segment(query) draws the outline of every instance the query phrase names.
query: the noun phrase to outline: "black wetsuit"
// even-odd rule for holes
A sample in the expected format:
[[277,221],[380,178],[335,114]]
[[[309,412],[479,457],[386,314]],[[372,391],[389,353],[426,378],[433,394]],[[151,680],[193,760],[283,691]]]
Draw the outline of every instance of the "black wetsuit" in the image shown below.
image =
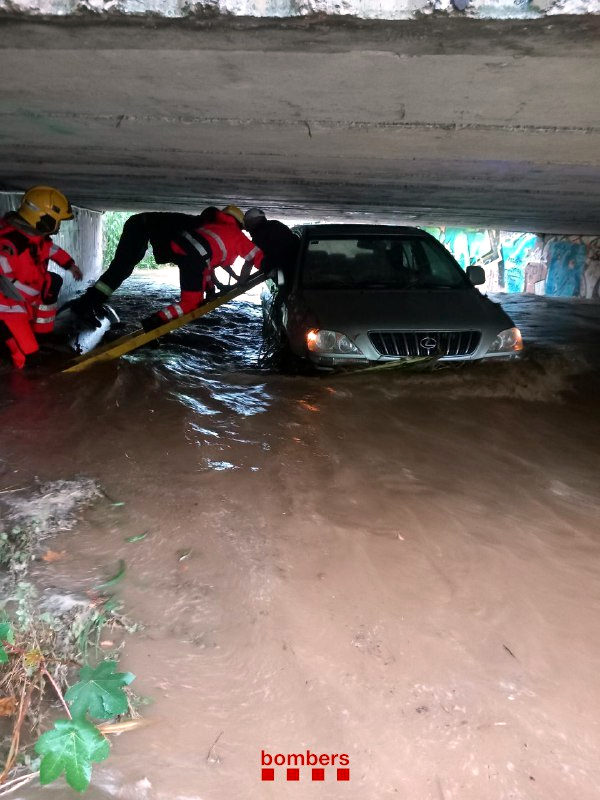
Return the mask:
[[[210,246],[204,241],[203,254],[198,251],[198,245],[202,245],[196,229],[214,221],[218,208],[208,206],[199,216],[173,212],[143,212],[132,216],[126,221],[113,258],[108,268],[84,294],[69,303],[76,315],[96,326],[100,324],[97,316],[103,305],[132,273],[135,267],[143,258],[150,244],[156,262],[160,264],[176,262],[180,271],[180,282],[182,291],[203,292],[204,270],[202,266],[210,261]],[[179,243],[179,255],[172,249],[175,242]],[[193,234],[191,243],[186,238],[187,233]]]
[[191,231],[210,221],[205,214],[195,215],[172,212],[145,212],[132,216],[126,221],[114,256],[109,267],[95,284],[101,283],[107,286],[113,292],[131,275],[136,265],[141,261],[150,245],[155,259],[158,264],[174,262],[173,252],[170,246],[175,237],[185,231]]
[[276,220],[265,220],[252,227],[251,236],[254,243],[263,251],[264,255],[261,270],[266,273],[281,269],[284,275],[285,284],[288,288],[291,280],[300,245],[300,239],[284,224]]

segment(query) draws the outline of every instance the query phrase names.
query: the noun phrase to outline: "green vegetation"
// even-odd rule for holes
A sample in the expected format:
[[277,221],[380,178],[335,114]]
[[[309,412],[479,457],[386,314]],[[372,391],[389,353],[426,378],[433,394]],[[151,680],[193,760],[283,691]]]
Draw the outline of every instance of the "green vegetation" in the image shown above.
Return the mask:
[[54,729],[43,734],[36,744],[36,751],[43,756],[40,768],[40,783],[44,785],[54,781],[64,773],[68,784],[78,791],[83,791],[88,787],[91,774],[91,763],[104,760],[109,754],[109,745],[107,740],[95,726],[84,719],[57,719]]
[[80,671],[80,681],[69,688],[65,695],[73,716],[80,718],[85,716],[88,711],[92,717],[99,719],[107,719],[127,713],[128,707],[128,700],[121,687],[130,683],[135,677],[130,673],[115,673],[116,661],[104,660],[95,669],[85,665]]
[[[124,224],[135,212],[105,212],[102,216],[103,246],[103,268],[107,268],[114,256]],[[150,248],[139,263],[139,268],[145,268],[156,269],[158,266],[153,257]]]
[[[47,684],[51,687],[68,717],[55,719],[53,728],[43,733],[35,743],[35,752],[42,757],[39,766],[40,784],[49,784],[64,773],[68,784],[77,791],[83,791],[89,786],[92,763],[101,761],[109,756],[110,746],[103,732],[92,720],[108,720],[127,713],[130,707],[129,698],[122,689],[136,677],[130,673],[115,673],[116,661],[105,659],[95,668],[84,666],[79,671],[80,680],[63,693],[58,681],[51,673],[55,659],[38,647],[20,647],[9,622],[2,622],[0,626],[1,660],[10,665],[6,678],[2,681],[3,689],[21,687],[20,697],[9,696],[4,699],[4,716],[16,715],[4,771],[0,777],[0,795],[15,788],[14,781],[23,782],[24,777],[34,777],[38,771],[30,772],[25,776],[20,775],[2,786],[20,755],[20,743],[23,724],[31,709],[34,691],[43,696]],[[38,767],[37,761],[32,761],[30,756],[28,767]]]
[[[111,592],[125,574],[125,563],[121,560],[114,575],[84,595],[60,594],[58,603],[40,607],[37,587],[26,579],[29,566],[34,560],[53,561],[66,555],[49,549],[42,556],[39,551],[39,525],[32,520],[0,533],[0,720],[4,737],[0,745],[0,797],[10,794],[38,776],[41,784],[48,784],[63,775],[70,786],[81,793],[88,787],[93,763],[108,758],[110,748],[107,735],[123,725],[122,716],[138,717],[133,705],[137,700],[128,688],[135,675],[117,671],[117,656],[120,649],[118,629],[136,630],[120,612],[121,604]],[[126,725],[134,727],[142,720],[130,720]],[[57,700],[63,715],[57,716]]]

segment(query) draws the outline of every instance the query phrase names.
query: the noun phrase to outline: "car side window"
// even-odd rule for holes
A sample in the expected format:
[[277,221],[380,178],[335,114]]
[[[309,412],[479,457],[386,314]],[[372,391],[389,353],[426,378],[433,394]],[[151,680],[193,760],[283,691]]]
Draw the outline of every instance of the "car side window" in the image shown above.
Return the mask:
[[428,264],[428,272],[433,280],[455,286],[461,286],[466,284],[466,280],[464,274],[457,265],[454,264],[446,251],[440,245],[440,249],[429,242],[424,241],[418,243]]

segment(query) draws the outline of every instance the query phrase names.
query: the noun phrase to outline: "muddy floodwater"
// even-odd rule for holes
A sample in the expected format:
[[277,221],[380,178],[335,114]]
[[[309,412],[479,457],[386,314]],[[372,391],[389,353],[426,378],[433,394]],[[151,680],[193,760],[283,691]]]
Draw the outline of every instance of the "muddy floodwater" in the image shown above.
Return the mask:
[[[2,375],[0,490],[28,492],[47,481],[94,481],[105,494],[80,514],[79,523],[47,540],[64,557],[52,563],[36,562],[35,576],[42,586],[84,592],[124,560],[128,570],[118,589],[129,616],[144,627],[127,638],[119,668],[136,673],[135,690],[152,701],[142,712],[151,725],[113,737],[111,758],[94,767],[90,800],[385,800],[596,800],[600,795],[600,413],[600,303],[513,295],[500,299],[522,330],[529,349],[521,362],[441,369],[431,373],[372,373],[345,375],[287,375],[260,368],[261,314],[256,298],[242,299],[171,337],[166,344],[77,375]],[[127,320],[142,316],[177,294],[173,287],[139,273],[115,304]],[[329,756],[320,780],[314,780],[311,765],[300,766],[299,781],[287,780],[286,767],[274,766],[274,781],[260,779],[267,756],[308,753]],[[27,800],[76,796],[60,781],[44,789],[31,785],[15,796]],[[337,774],[345,754],[350,772]]]

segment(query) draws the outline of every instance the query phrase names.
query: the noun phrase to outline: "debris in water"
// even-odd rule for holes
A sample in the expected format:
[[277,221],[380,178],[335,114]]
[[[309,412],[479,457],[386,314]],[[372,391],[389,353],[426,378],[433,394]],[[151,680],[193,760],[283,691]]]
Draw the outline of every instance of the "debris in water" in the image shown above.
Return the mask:
[[66,554],[65,550],[61,551],[47,550],[43,556],[42,555],[42,560],[48,563],[51,563],[60,560],[64,558]]
[[222,735],[223,735],[224,731],[221,731],[218,735],[209,749],[206,757],[206,761],[211,764],[219,763],[221,759],[218,755],[215,754],[214,750],[218,742]]
[[76,522],[75,513],[85,504],[90,502],[101,494],[98,484],[91,479],[83,478],[74,480],[61,480],[45,482],[33,493],[25,497],[8,495],[3,498],[3,503],[9,508],[8,517],[18,522],[30,522],[34,520],[40,531],[44,535],[72,528]]
[[142,727],[152,724],[155,720],[144,718],[137,718],[115,722],[100,723],[97,727],[104,734],[117,734]]
[[112,577],[95,588],[100,589],[105,589],[114,586],[121,581],[125,574],[126,570],[126,566],[125,562],[122,558],[121,560],[119,560],[117,573]]
[[516,659],[516,657],[515,655],[507,645],[503,644],[503,647],[508,654],[509,652],[509,655]]
[[140,541],[146,538],[147,534],[147,532],[142,534],[131,536],[132,537],[127,537],[125,541],[129,543]]

